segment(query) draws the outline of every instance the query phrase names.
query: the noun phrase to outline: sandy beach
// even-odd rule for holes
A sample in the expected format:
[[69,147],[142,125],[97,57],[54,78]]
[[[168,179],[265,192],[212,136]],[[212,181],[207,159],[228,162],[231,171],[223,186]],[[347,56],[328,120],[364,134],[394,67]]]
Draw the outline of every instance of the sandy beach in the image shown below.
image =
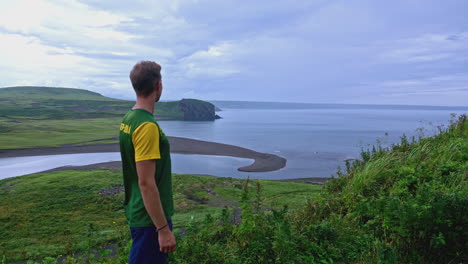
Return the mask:
[[[286,166],[286,159],[273,154],[257,152],[249,149],[231,145],[179,137],[168,137],[171,145],[171,153],[225,156],[253,159],[255,161],[250,165],[238,168],[239,171],[250,172],[266,172],[278,170]],[[119,152],[119,145],[115,143],[110,144],[80,145],[69,144],[58,147],[34,148],[24,149],[0,150],[0,158],[28,156],[49,155],[87,153],[110,152]],[[107,163],[93,164],[84,166],[70,167],[67,166],[68,169],[73,168],[121,168],[120,162],[105,162]]]

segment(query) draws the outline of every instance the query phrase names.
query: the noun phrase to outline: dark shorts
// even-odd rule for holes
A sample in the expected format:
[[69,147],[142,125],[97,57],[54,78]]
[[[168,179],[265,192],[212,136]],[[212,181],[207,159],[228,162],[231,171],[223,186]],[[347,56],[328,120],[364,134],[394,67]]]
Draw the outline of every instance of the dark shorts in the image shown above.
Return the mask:
[[[157,229],[154,227],[138,227],[134,228],[130,228],[131,235],[132,241],[132,245],[129,258],[129,264],[164,264],[167,260],[168,254],[160,252],[159,248]],[[168,223],[171,230],[172,230],[172,223],[170,220]]]

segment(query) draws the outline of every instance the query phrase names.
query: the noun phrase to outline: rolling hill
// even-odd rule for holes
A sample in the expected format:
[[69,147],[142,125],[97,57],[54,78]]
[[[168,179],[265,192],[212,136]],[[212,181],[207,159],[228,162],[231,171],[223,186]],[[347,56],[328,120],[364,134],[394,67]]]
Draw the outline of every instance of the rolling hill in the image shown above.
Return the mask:
[[[75,119],[109,117],[121,117],[134,105],[134,101],[123,100],[106,97],[98,93],[86,90],[69,88],[41,87],[34,87],[27,86],[23,87],[9,87],[0,89],[0,118],[15,119],[30,119],[34,120],[55,119],[66,119],[71,118]],[[214,106],[210,103],[198,100],[190,99],[184,99],[180,101],[162,102],[158,102],[155,108],[155,115],[160,118],[167,119],[192,120],[215,120]]]
[[[118,126],[125,113],[134,105],[134,101],[123,100],[106,97],[98,93],[80,89],[47,87],[9,87],[0,89],[0,149],[32,148],[37,147],[54,147],[66,144],[88,144],[111,143],[116,142]],[[202,121],[212,121],[217,118],[214,105],[210,103],[193,99],[184,99],[179,101],[165,102],[158,102],[155,107],[155,113],[156,119]]]

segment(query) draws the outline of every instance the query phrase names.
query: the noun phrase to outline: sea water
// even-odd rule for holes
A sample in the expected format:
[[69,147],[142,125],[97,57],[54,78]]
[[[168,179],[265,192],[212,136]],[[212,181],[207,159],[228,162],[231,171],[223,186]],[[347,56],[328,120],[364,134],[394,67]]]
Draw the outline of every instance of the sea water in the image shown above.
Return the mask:
[[[272,153],[287,159],[286,168],[272,172],[239,172],[237,168],[251,164],[253,160],[228,157],[172,154],[174,173],[191,173],[240,178],[281,179],[316,177],[329,177],[337,173],[337,167],[344,167],[344,160],[359,158],[361,150],[370,148],[374,145],[379,144],[386,147],[399,142],[403,133],[409,137],[429,136],[434,134],[439,130],[438,126],[447,126],[452,113],[461,114],[468,112],[468,108],[408,107],[382,107],[327,105],[319,105],[309,108],[276,108],[274,106],[266,108],[224,108],[219,114],[223,118],[213,122],[187,121],[159,121],[158,123],[167,135],[191,138],[235,145],[261,152]],[[55,155],[51,157],[28,157],[0,159],[0,170],[3,174],[10,173],[8,177],[26,174],[17,172],[24,171],[31,173],[52,168],[52,162],[40,162],[53,158],[55,166],[81,165],[120,159],[118,153],[94,153],[92,154],[79,154],[80,158],[67,155]],[[28,164],[35,164],[35,170],[27,169]],[[23,158],[27,158],[27,163],[22,162]],[[79,164],[71,163],[80,159]]]
[[[231,172],[231,177],[243,177],[273,179],[304,178],[311,177],[330,177],[336,173],[338,168],[344,166],[344,160],[360,158],[360,152],[378,144],[384,147],[400,142],[401,136],[405,135],[409,137],[429,136],[435,134],[438,130],[438,125],[447,126],[452,113],[460,114],[468,112],[464,109],[448,109],[428,108],[420,109],[391,107],[371,109],[350,107],[325,107],[308,109],[236,109],[228,108],[218,113],[223,118],[214,122],[160,121],[160,125],[167,135],[185,137],[235,145],[261,152],[271,153],[287,158],[287,164],[285,168],[278,171],[261,173]],[[206,174],[229,176],[221,172],[206,170]],[[176,162],[175,171],[183,169],[184,164]]]

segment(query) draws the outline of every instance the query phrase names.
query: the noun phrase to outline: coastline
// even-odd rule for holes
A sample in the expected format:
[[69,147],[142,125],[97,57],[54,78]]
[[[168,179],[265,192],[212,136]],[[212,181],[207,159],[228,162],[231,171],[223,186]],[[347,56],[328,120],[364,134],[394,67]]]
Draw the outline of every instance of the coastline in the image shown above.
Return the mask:
[[[250,165],[238,168],[239,171],[248,172],[266,172],[278,170],[285,167],[287,160],[284,158],[273,154],[257,152],[249,149],[227,144],[177,137],[172,137],[168,137],[171,147],[171,153],[207,155],[227,156],[252,159],[255,161]],[[83,145],[73,144],[69,144],[58,147],[50,147],[38,148],[22,149],[0,150],[0,158],[17,157],[47,155],[87,153],[112,152],[119,152],[119,145],[116,143],[108,144]],[[62,168],[72,169],[79,168],[89,169],[98,168],[120,168],[120,161],[96,164],[92,164],[83,166],[68,166],[57,168],[51,170],[56,170]]]
[[[58,167],[53,169],[42,171],[36,173],[42,173],[59,171],[70,170],[111,170],[118,171],[122,169],[122,165],[120,161],[114,161],[112,162],[106,162],[87,165],[79,166],[66,166]],[[302,183],[316,185],[322,185],[332,178],[320,177],[309,177],[307,178],[280,179],[275,180],[273,179],[268,179],[272,181],[285,182],[289,182]],[[208,174],[192,174],[195,175],[215,177],[222,177],[220,176],[212,175]]]

